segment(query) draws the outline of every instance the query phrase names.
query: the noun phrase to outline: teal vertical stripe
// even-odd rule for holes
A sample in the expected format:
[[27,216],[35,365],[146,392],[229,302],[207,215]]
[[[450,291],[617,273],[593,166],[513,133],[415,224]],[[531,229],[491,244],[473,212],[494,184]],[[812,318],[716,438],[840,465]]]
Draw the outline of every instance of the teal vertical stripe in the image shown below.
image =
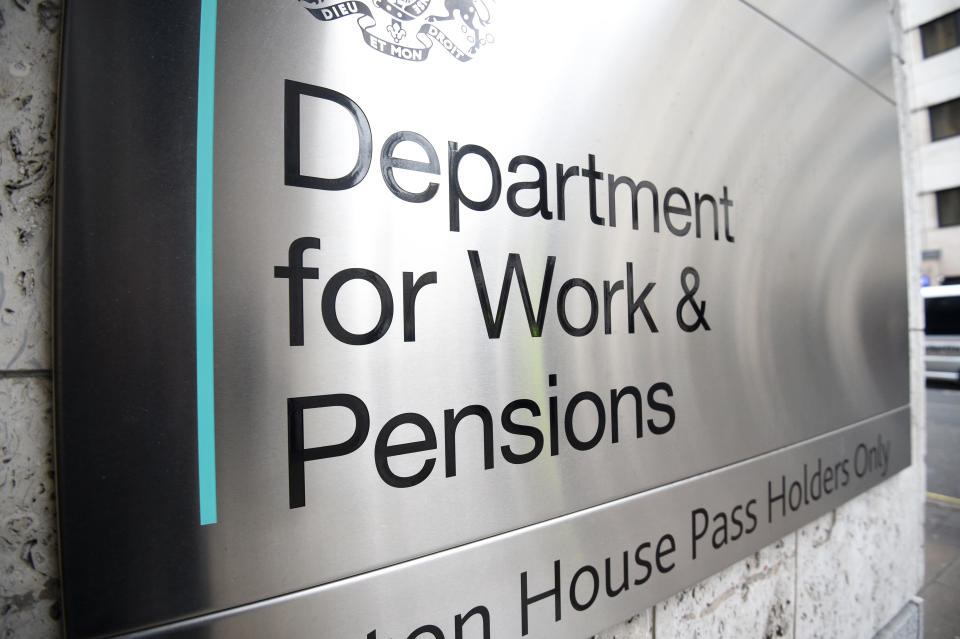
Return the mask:
[[196,300],[198,453],[200,525],[216,524],[217,518],[215,439],[213,336],[213,184],[214,94],[217,2],[213,0],[201,0],[198,94],[196,204]]

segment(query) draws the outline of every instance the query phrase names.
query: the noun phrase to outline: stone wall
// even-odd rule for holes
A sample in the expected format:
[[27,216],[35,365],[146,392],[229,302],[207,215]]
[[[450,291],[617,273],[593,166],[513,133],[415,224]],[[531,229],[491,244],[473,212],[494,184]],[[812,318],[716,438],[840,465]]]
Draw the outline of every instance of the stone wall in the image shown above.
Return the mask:
[[57,77],[61,7],[50,0],[0,0],[0,634],[4,637],[47,637],[59,635],[59,593],[56,531],[51,369],[52,365],[51,332],[52,224]]

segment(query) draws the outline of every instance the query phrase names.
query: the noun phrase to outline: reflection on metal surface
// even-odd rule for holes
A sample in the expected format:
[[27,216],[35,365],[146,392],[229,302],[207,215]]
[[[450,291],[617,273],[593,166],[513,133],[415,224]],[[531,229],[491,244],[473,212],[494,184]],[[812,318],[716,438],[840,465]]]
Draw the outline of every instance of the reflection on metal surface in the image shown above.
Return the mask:
[[[469,43],[414,63],[414,46],[442,46],[417,3],[345,3],[336,19],[323,19],[327,3],[265,3],[246,0],[219,6],[213,180],[213,334],[217,524],[198,526],[194,464],[181,449],[196,450],[194,389],[183,387],[187,327],[177,322],[193,295],[184,296],[182,204],[164,204],[187,178],[126,181],[139,189],[116,196],[141,214],[152,241],[140,241],[123,208],[90,202],[86,180],[59,195],[76,216],[62,216],[61,281],[70,281],[70,264],[92,282],[127,263],[144,292],[125,278],[109,299],[130,325],[93,328],[62,322],[59,403],[67,623],[79,635],[130,631],[262,601],[266,604],[180,629],[229,636],[294,635],[319,628],[330,637],[411,632],[417,623],[481,623],[486,605],[495,637],[524,634],[516,587],[542,594],[560,570],[563,623],[555,626],[552,594],[529,602],[529,636],[579,636],[608,625],[745,555],[901,468],[909,461],[905,284],[895,111],[887,101],[743,3],[617,2],[589,12],[574,2],[498,4],[489,21],[497,42],[474,52]],[[196,110],[154,99],[149,106],[175,119],[143,161],[157,176],[177,164]],[[569,578],[587,579],[625,552],[641,583],[622,598],[569,587]],[[791,475],[853,476],[842,461],[865,472],[813,501],[793,508]],[[784,516],[763,521],[747,504],[764,504],[776,476],[782,477]],[[90,142],[67,110],[67,156],[83,167]],[[713,530],[719,512],[757,525],[727,542]],[[63,317],[81,317],[86,308],[79,284],[58,294]],[[430,12],[457,14],[462,38],[472,37],[468,3],[437,3]],[[87,362],[106,362],[101,374],[125,384],[115,398],[99,392]],[[166,34],[156,55],[129,58],[149,69],[179,59]],[[402,12],[384,33],[362,31],[384,4]],[[126,534],[86,534],[86,523],[116,516]],[[97,229],[108,266],[75,237],[87,237],[82,223]],[[163,317],[163,343],[150,340],[155,321],[136,323],[146,307]],[[98,566],[109,540],[122,539],[125,556]],[[68,15],[67,51],[79,49],[75,35],[85,12]],[[105,496],[83,512],[73,486]],[[125,451],[181,451],[135,464]],[[163,250],[159,229],[170,228],[179,250]],[[69,66],[67,85],[98,65]],[[164,509],[133,516],[149,500],[163,501]],[[148,579],[183,596],[158,598]],[[689,531],[704,543],[695,561]],[[409,41],[414,22],[428,31]],[[157,87],[176,83],[157,71]]]
[[[498,43],[468,65],[389,64],[294,7],[236,6],[220,16],[215,234],[217,403],[221,524],[206,534],[216,600],[237,603],[336,579],[529,525],[749,458],[901,405],[906,401],[906,322],[894,109],[749,9],[731,2],[710,7],[655,3],[619,7],[617,20],[634,28],[611,32],[603,12],[586,16],[561,3],[550,10],[499,6]],[[305,409],[299,416],[306,448],[339,454],[311,461],[290,457],[304,476],[288,477],[288,401],[327,401],[336,407]],[[343,180],[332,190],[286,185],[277,172],[294,151],[297,175]],[[394,185],[375,169],[388,146],[396,157],[423,162],[431,171],[394,170]],[[531,24],[541,33],[566,33],[566,47],[531,47]],[[539,180],[545,185],[515,194],[524,211],[511,210],[508,186]],[[267,549],[237,562],[219,550],[243,546]],[[612,187],[620,177],[652,186],[637,190],[637,218],[627,186]],[[677,318],[693,279],[681,277],[688,267],[699,273],[699,289]],[[310,276],[275,278],[275,269],[293,269],[293,254]],[[263,42],[264,23],[297,47]],[[291,346],[291,313],[302,320],[302,345]],[[434,274],[413,299],[403,282]],[[700,302],[709,327],[687,332]],[[420,141],[388,142],[395,131],[413,131]],[[436,194],[419,202],[400,199],[396,192]],[[435,87],[420,98],[402,97],[414,86]],[[589,46],[601,31],[609,43],[603,52]],[[646,422],[672,426],[666,434],[651,433]],[[614,408],[610,397],[636,388]],[[415,453],[391,455],[405,441]],[[305,492],[294,504],[291,481]]]
[[890,50],[888,44],[890,26],[890,11],[887,5],[869,0],[851,0],[844,2],[834,2],[830,0],[817,0],[800,5],[788,0],[740,0],[770,18],[810,44],[814,48],[850,72],[854,77],[870,86],[893,104],[894,89]]
[[552,638],[588,636],[616,620],[622,620],[773,542],[910,464],[909,410],[905,408],[805,443],[698,477],[476,543],[353,578],[137,636],[252,638],[270,635],[301,636],[305,629],[322,628],[326,637],[407,637],[420,627],[431,624],[444,634],[422,635],[452,637],[461,620],[465,636]]

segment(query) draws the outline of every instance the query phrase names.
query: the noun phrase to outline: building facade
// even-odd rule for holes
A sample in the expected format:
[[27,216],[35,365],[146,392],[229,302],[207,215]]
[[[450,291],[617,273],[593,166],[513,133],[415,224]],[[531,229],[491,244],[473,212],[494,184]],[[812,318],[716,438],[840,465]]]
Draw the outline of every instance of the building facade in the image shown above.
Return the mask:
[[922,226],[922,273],[930,285],[960,283],[960,136],[960,42],[960,2],[909,0],[902,3],[903,53],[908,90],[908,123],[914,143],[910,163],[917,180],[914,186],[920,209],[919,219]]

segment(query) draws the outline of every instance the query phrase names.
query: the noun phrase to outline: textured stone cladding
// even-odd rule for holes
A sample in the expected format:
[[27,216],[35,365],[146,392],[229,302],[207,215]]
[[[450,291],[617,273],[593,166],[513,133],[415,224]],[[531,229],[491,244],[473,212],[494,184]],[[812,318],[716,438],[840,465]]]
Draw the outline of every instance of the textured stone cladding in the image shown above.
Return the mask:
[[51,230],[53,195],[59,24],[59,6],[50,1],[0,0],[0,370],[26,370],[49,369],[51,364],[51,336],[50,295],[52,260]]
[[51,374],[51,312],[52,226],[58,49],[61,7],[50,0],[0,0],[0,637],[55,637],[60,635],[59,583],[56,533]]
[[0,545],[0,637],[24,636],[53,637],[59,634],[59,591],[55,521],[53,454],[50,401],[52,387],[47,379],[0,379]]
[[804,639],[842,637],[868,639],[875,636],[909,602],[922,580],[922,501],[916,495],[922,478],[917,461],[911,468],[766,548],[623,623],[596,635],[596,639],[649,639],[664,637],[713,638],[717,637],[800,638]]

